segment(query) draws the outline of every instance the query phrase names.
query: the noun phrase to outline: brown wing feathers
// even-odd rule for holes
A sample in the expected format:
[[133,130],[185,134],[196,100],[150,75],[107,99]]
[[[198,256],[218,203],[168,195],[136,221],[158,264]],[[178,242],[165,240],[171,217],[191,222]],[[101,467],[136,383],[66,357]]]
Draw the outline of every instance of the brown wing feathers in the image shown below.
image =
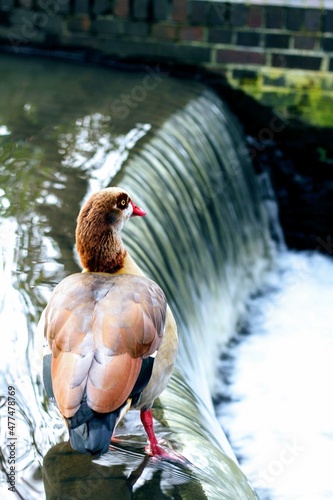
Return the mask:
[[145,277],[129,275],[109,275],[101,273],[82,273],[69,276],[57,286],[46,309],[46,333],[53,356],[52,365],[52,378],[53,390],[61,413],[66,417],[72,417],[79,407],[86,387],[88,406],[101,413],[113,411],[124,403],[133,389],[141,368],[142,360],[155,352],[161,344],[164,329],[166,310],[166,301],[162,290],[153,282]]

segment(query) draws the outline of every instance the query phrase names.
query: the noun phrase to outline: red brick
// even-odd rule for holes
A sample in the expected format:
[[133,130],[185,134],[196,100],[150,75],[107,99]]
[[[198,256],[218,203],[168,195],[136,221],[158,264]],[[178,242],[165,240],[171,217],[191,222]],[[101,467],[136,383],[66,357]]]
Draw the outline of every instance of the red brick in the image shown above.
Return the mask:
[[207,19],[207,14],[209,11],[212,2],[204,1],[199,0],[201,1],[195,0],[197,1],[192,1],[190,4],[190,20],[194,23],[205,24]]
[[89,15],[90,11],[90,4],[88,0],[74,0],[74,10],[75,14],[78,14]]
[[295,35],[294,42],[294,47],[297,49],[310,50],[314,50],[316,45],[316,43],[318,40],[318,38],[309,36],[301,35]]
[[131,5],[132,3],[131,13],[134,18],[141,20],[148,20],[150,16],[150,0],[132,0]]
[[204,36],[204,28],[201,26],[191,26],[187,27],[184,27],[180,29],[179,36],[180,40],[193,41],[202,41]]
[[186,0],[173,0],[172,11],[172,17],[174,21],[183,22],[187,20],[187,9],[188,1]]
[[92,13],[97,16],[100,15],[105,14],[109,14],[112,12],[111,9],[111,4],[109,0],[94,0],[94,2],[92,8]]
[[291,8],[287,8],[286,15],[286,29],[294,31],[299,31],[303,29],[304,21],[304,15],[305,9],[303,8],[293,8],[289,7]]
[[[267,6],[266,13],[266,27],[272,29],[280,29],[284,27],[285,22],[284,17],[285,19],[285,8],[281,6]],[[289,10],[293,11],[293,8]]]
[[130,11],[130,9],[129,0],[114,0],[114,7],[113,11],[115,16],[120,17],[129,17]]
[[208,41],[213,43],[230,44],[232,43],[233,31],[234,30],[217,28],[214,27],[210,29],[209,28]]
[[32,2],[33,4],[32,0],[19,0],[19,5],[23,7],[24,8],[28,9],[32,7]]
[[152,9],[153,19],[157,21],[167,20],[170,16],[170,4],[169,0],[153,0],[152,3]]
[[252,64],[265,65],[265,55],[263,52],[255,51],[248,51],[234,50],[226,49],[228,50],[221,49],[217,51],[217,63],[231,63],[248,64]]
[[322,39],[322,46],[324,50],[325,51],[329,52],[333,52],[333,38],[328,38],[326,37]]
[[98,18],[94,23],[93,28],[96,33],[100,34],[119,35],[123,35],[125,32],[125,25],[124,21],[116,19],[102,18]]
[[256,31],[242,31],[237,33],[237,45],[244,46],[252,47],[256,47],[260,46],[260,42],[261,38],[260,33]]
[[305,9],[305,29],[311,31],[320,31],[322,11],[318,9]]
[[71,31],[75,31],[86,32],[90,31],[91,25],[91,19],[86,15],[82,14],[70,18],[68,21],[68,29]]
[[264,7],[259,5],[250,5],[249,8],[247,16],[247,26],[253,28],[258,28],[263,26],[264,24]]
[[279,48],[277,49],[289,48],[289,36],[285,34],[281,33],[267,33],[264,37],[264,43],[267,48]]
[[325,14],[324,25],[324,31],[327,32],[333,32],[333,10],[326,10]]
[[230,7],[230,14],[229,21],[232,26],[238,26],[243,27],[246,23],[247,17],[247,13],[248,9],[246,5],[238,4],[231,4]]
[[210,2],[208,13],[208,24],[211,26],[225,26],[228,22],[230,14],[231,7],[227,3],[217,2]]
[[321,57],[303,55],[295,54],[272,54],[272,66],[277,67],[283,67],[293,69],[313,70],[316,71],[320,70],[322,59]]
[[176,30],[175,26],[167,24],[162,24],[158,23],[160,24],[154,24],[152,28],[152,36],[155,38],[165,40],[172,40],[176,38]]
[[139,21],[126,21],[122,24],[124,24],[124,31],[126,35],[144,38],[147,37],[150,29],[150,25],[148,23]]

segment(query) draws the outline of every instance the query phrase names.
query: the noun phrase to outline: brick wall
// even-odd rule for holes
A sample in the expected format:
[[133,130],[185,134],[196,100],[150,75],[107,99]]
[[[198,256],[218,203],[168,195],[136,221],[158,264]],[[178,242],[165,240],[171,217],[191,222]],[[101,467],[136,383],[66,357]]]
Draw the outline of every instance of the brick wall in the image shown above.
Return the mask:
[[256,96],[269,101],[272,90],[282,93],[282,89],[306,89],[310,94],[314,90],[330,97],[333,90],[333,0],[291,0],[279,5],[279,0],[271,0],[272,6],[257,0],[247,3],[200,0],[0,0],[0,44],[12,47],[15,52],[26,47],[40,45],[45,47],[73,49],[84,48],[112,57],[151,60],[162,62],[193,65],[220,72],[234,85],[243,87]]

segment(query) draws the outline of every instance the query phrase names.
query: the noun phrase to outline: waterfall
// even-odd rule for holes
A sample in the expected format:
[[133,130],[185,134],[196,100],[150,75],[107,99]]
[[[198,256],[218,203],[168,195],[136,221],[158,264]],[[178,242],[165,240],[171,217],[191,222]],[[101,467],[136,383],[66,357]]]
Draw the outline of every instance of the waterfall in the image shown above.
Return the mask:
[[[234,332],[248,297],[259,286],[274,254],[269,229],[270,222],[262,198],[259,184],[251,165],[239,125],[222,100],[204,86],[194,82],[183,82],[170,77],[130,114],[131,123],[111,117],[122,138],[111,137],[107,112],[111,106],[105,101],[110,75],[118,93],[125,86],[132,89],[143,77],[103,70],[101,80],[95,67],[92,71],[92,81],[104,91],[95,94],[96,103],[87,103],[85,111],[78,105],[67,119],[66,97],[59,93],[59,108],[52,110],[52,127],[46,127],[46,99],[37,95],[29,98],[40,106],[41,128],[37,129],[37,105],[26,105],[25,113],[33,111],[29,132],[46,136],[32,149],[31,174],[35,184],[32,192],[38,208],[31,219],[32,234],[24,249],[32,242],[33,248],[28,277],[31,288],[18,279],[16,292],[31,298],[25,314],[36,322],[51,288],[66,275],[77,270],[72,250],[75,220],[81,200],[93,189],[113,185],[123,186],[147,212],[147,217],[126,223],[123,232],[125,246],[143,270],[163,288],[177,321],[179,332],[179,351],[175,371],[168,388],[155,403],[154,410],[158,435],[173,444],[191,462],[189,467],[150,460],[143,453],[145,440],[136,412],[130,412],[116,433],[122,440],[108,454],[94,461],[69,450],[66,444],[56,442],[66,440],[61,419],[45,399],[37,378],[28,404],[25,400],[26,387],[18,397],[18,406],[24,408],[36,451],[34,457],[45,454],[43,476],[47,498],[55,498],[59,492],[70,498],[89,498],[96,490],[101,498],[109,498],[110,488],[119,493],[118,498],[133,498],[128,492],[145,491],[150,498],[158,498],[163,494],[173,498],[252,499],[256,496],[238,466],[233,452],[215,417],[212,399],[219,355]],[[57,71],[57,87],[61,86],[61,78],[66,75],[66,85],[76,86],[82,77],[78,66],[68,78],[69,67],[64,69],[59,65]],[[37,198],[36,171],[42,171],[43,149],[49,147],[51,167],[44,166],[41,193]],[[13,384],[24,377],[13,364],[7,380]],[[8,130],[18,134],[14,121],[20,114],[8,111]],[[45,75],[31,71],[31,93],[41,77],[45,87]],[[13,233],[25,234],[27,225],[16,215],[20,231],[13,223]],[[71,92],[77,101],[91,91],[85,74],[87,89]],[[24,484],[24,497],[41,498]],[[25,154],[30,154],[30,144],[27,140]],[[56,168],[60,154],[61,168]],[[9,212],[12,221],[16,213]]]
[[[135,196],[135,201],[147,209],[147,217],[138,224],[128,224],[124,229],[124,243],[145,272],[162,286],[177,320],[180,336],[176,373],[167,390],[160,398],[171,429],[179,429],[183,448],[191,458],[200,449],[206,448],[210,468],[215,468],[216,475],[224,460],[219,453],[235,458],[215,418],[212,403],[216,366],[220,353],[232,334],[250,293],[258,287],[272,257],[272,249],[268,217],[263,205],[259,185],[244,149],[244,140],[238,125],[224,103],[212,92],[206,89],[175,113],[142,146],[138,143],[122,168],[112,180],[112,184],[122,186]],[[215,498],[227,498],[223,485]],[[184,429],[187,425],[192,427],[187,436]],[[191,448],[187,439],[193,440]]]
[[271,252],[271,247],[266,213],[263,209],[259,188],[248,158],[237,154],[243,140],[235,120],[222,101],[207,89],[203,94],[189,103],[170,118],[143,147],[138,146],[112,182],[124,186],[147,209],[148,215],[140,224],[131,224],[124,228],[124,240],[131,253],[150,276],[164,287],[182,333],[177,367],[185,378],[200,385],[203,380],[207,381],[208,395],[213,391],[217,354],[229,338],[249,294],[258,284]]

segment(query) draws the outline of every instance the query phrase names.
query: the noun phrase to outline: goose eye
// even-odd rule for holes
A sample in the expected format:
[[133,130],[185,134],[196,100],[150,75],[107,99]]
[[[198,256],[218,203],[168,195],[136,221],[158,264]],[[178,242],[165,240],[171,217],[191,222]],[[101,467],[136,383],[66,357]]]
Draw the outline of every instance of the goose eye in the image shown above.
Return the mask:
[[121,196],[117,201],[117,207],[121,209],[125,209],[128,205],[128,200],[124,197]]

